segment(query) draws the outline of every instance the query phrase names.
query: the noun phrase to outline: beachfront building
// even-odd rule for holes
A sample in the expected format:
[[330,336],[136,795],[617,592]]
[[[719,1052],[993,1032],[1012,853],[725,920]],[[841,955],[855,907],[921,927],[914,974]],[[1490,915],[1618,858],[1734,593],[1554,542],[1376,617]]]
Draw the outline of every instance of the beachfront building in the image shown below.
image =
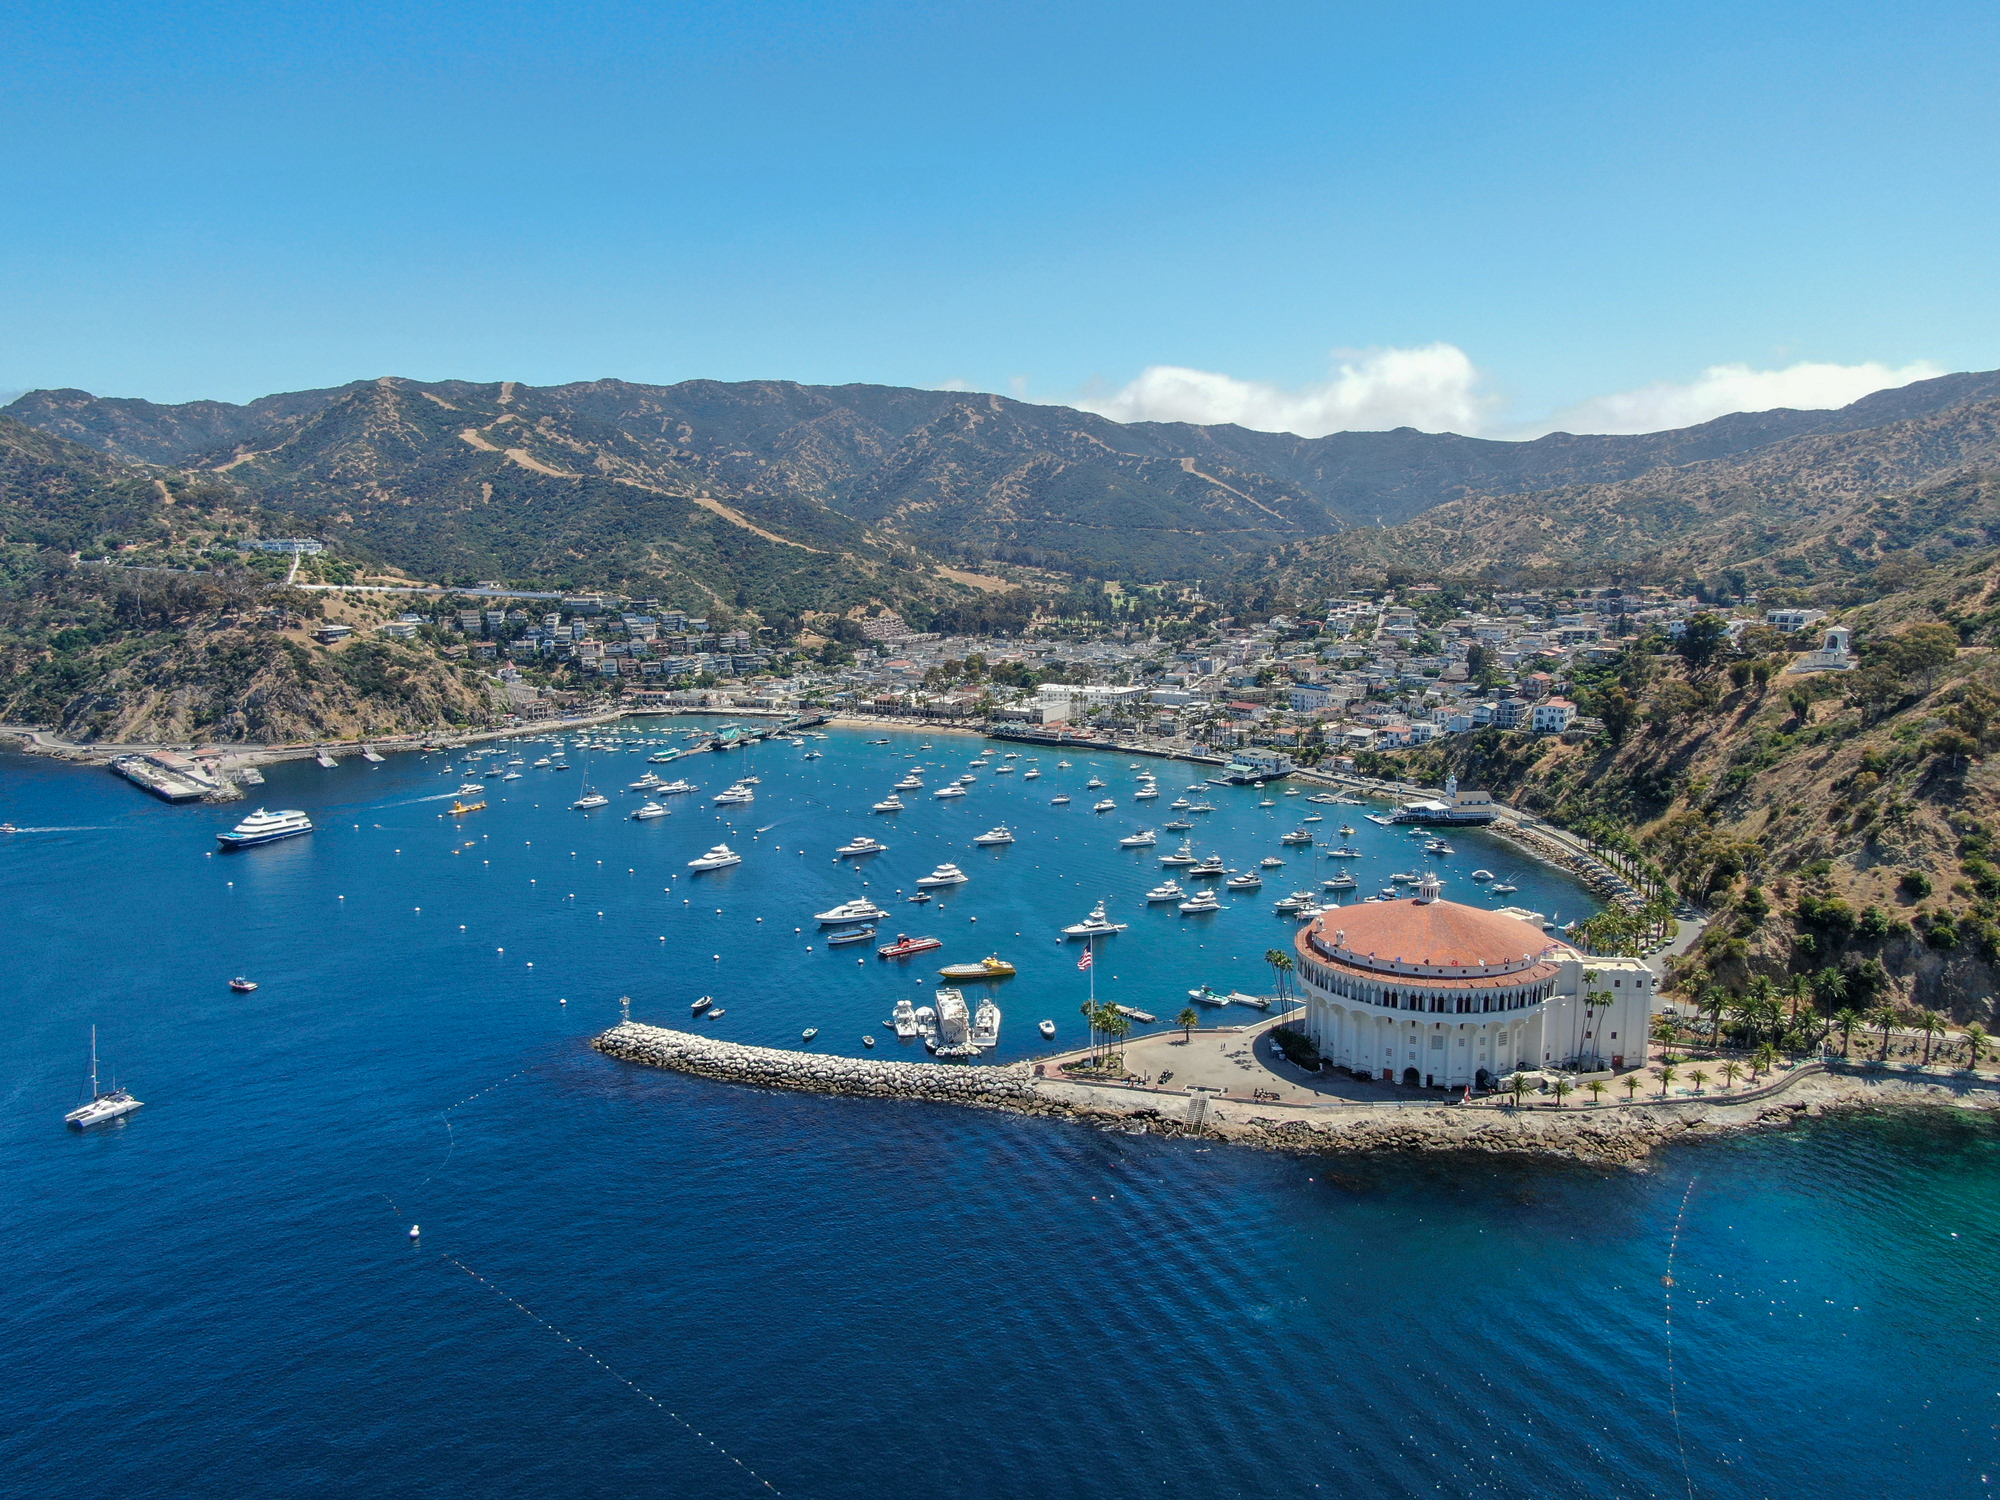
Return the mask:
[[1436,878],[1426,875],[1415,897],[1329,910],[1298,933],[1295,969],[1306,1004],[1305,1028],[1323,1060],[1383,1080],[1424,1087],[1492,1087],[1512,1072],[1545,1068],[1620,1069],[1643,1064],[1656,976],[1637,959],[1587,957],[1519,917],[1441,900]]

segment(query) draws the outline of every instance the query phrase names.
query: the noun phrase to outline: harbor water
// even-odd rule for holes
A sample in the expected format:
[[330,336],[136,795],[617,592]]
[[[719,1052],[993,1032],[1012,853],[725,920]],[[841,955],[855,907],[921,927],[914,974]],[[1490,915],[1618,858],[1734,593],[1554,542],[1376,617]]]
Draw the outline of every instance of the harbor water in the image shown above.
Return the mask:
[[[312,835],[225,855],[214,839],[258,803],[172,808],[105,774],[9,755],[0,767],[0,881],[13,935],[5,1007],[4,1205],[10,1379],[0,1383],[0,1468],[17,1494],[88,1484],[128,1495],[873,1496],[1408,1494],[1761,1496],[1985,1493],[1993,1466],[1996,1357],[1986,1291],[2000,1269],[2000,1140],[1985,1126],[1925,1115],[1840,1120],[1664,1153],[1638,1172],[1472,1160],[1300,1159],[933,1106],[769,1094],[616,1064],[585,1045],[620,1013],[760,1044],[909,1057],[883,1024],[897,998],[928,1002],[938,966],[999,953],[1021,972],[996,984],[1003,1061],[1082,1043],[1080,945],[1058,935],[1101,899],[1125,930],[1098,948],[1097,995],[1170,1019],[1196,985],[1269,993],[1264,953],[1294,931],[1271,902],[1353,866],[1363,895],[1423,858],[1407,834],[1272,789],[1204,788],[1192,846],[1243,869],[1272,854],[1287,864],[1207,918],[1144,902],[1178,836],[1129,852],[1116,839],[1172,818],[1192,768],[1156,760],[1160,799],[1135,805],[1130,756],[847,729],[805,746],[771,744],[648,768],[643,753],[570,751],[571,770],[481,781],[486,810],[450,816],[463,767],[435,756],[269,766],[257,800],[311,815]],[[1578,886],[1479,832],[1453,831],[1446,895],[1573,918],[1592,909]],[[890,909],[878,936],[938,935],[944,948],[896,963],[827,943],[812,914],[862,894]],[[95,1023],[106,1062],[146,1107],[87,1135],[64,1130]],[[641,769],[700,783],[665,819],[631,822]],[[1279,846],[1310,811],[1322,845],[1350,820],[1361,860]],[[972,877],[925,907],[903,899],[942,861]],[[927,783],[898,815],[867,811],[915,764]],[[931,796],[983,748],[994,760],[961,800]],[[717,810],[708,798],[738,776],[758,776],[755,803]],[[745,862],[695,877],[685,862],[725,840]],[[832,854],[858,832],[890,846],[860,862]],[[610,806],[572,812],[586,770]],[[1483,865],[1519,891],[1489,896],[1468,874]],[[1018,842],[983,850],[973,836],[1004,822]],[[691,1020],[698,995],[726,1014]]]

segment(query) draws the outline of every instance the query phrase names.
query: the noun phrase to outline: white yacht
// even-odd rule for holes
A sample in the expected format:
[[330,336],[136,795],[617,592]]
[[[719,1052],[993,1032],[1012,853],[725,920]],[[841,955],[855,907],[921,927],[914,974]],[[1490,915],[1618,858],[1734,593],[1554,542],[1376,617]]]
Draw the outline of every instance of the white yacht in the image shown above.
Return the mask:
[[1174,800],[1170,805],[1171,808],[1183,811],[1189,809],[1192,805],[1188,799],[1183,796]]
[[965,883],[970,879],[956,864],[946,863],[936,867],[929,875],[919,878],[916,883],[919,889],[952,886]]
[[1001,1010],[991,998],[981,1000],[975,1012],[969,1036],[970,1045],[981,1051],[990,1050],[997,1045],[1002,1016]]
[[654,790],[653,795],[676,795],[692,793],[697,789],[695,785],[684,780],[678,780],[660,784]]
[[608,804],[609,799],[603,794],[591,791],[586,788],[583,795],[571,804],[573,809],[584,810],[589,810],[602,807]]
[[725,844],[718,844],[710,849],[706,854],[688,862],[688,869],[698,872],[712,870],[740,864],[743,858],[733,851]]
[[1030,766],[1024,771],[1023,780],[1033,779],[1037,779],[1042,775],[1038,767]]
[[1340,847],[1324,851],[1327,858],[1342,859],[1353,859],[1362,857],[1361,851],[1343,843]]
[[1187,901],[1181,903],[1178,909],[1183,914],[1196,914],[1219,911],[1223,909],[1215,891],[1211,888],[1201,891]]
[[629,816],[634,820],[649,820],[667,816],[669,812],[668,808],[649,799]]
[[1294,892],[1275,903],[1274,912],[1283,915],[1294,915],[1303,907],[1314,903],[1313,893],[1308,890]]
[[1149,829],[1120,839],[1119,846],[1125,848],[1143,848],[1155,846],[1157,842],[1157,835]]
[[1209,813],[1215,810],[1214,805],[1206,802],[1195,802],[1187,810],[1192,813]]
[[1066,937],[1092,938],[1112,934],[1124,930],[1128,924],[1113,923],[1109,920],[1105,902],[1099,901],[1087,917],[1079,922],[1065,927],[1061,930]]
[[1156,799],[1159,795],[1157,788],[1149,784],[1145,784],[1136,789],[1133,793],[1134,800],[1149,800]]
[[1002,824],[974,838],[974,843],[981,846],[1008,845],[1016,841],[1016,835]]
[[922,789],[923,783],[921,777],[916,771],[912,771],[893,786],[895,791],[910,791]]
[[65,1115],[65,1123],[74,1128],[83,1129],[118,1118],[142,1106],[142,1102],[114,1083],[111,1089],[103,1090],[99,1088],[96,1042],[96,1028],[93,1024],[91,1039],[91,1059],[88,1083],[90,1097],[87,1102]]
[[873,804],[872,811],[876,813],[887,813],[900,812],[906,810],[905,804],[902,803],[899,797],[893,794],[883,800]]
[[1227,873],[1222,857],[1218,855],[1211,855],[1203,858],[1188,871],[1190,878],[1219,878]]
[[218,842],[224,849],[237,849],[312,832],[313,824],[302,810],[285,810],[273,812],[260,808],[227,832],[216,835]]
[[1180,848],[1173,853],[1159,857],[1159,862],[1162,866],[1175,867],[1192,867],[1198,862],[1191,849],[1191,844],[1184,840]]
[[740,782],[714,795],[711,800],[714,805],[737,805],[748,804],[754,801],[755,792],[748,786]]
[[935,798],[941,799],[958,798],[966,795],[964,788],[956,784],[951,784],[940,788],[933,794]]
[[816,920],[823,924],[847,924],[879,920],[889,915],[869,898],[856,898],[840,904],[830,910],[816,914]]
[[1254,891],[1262,888],[1262,878],[1253,871],[1247,871],[1228,878],[1225,882],[1226,887],[1233,891]]
[[627,790],[649,792],[659,785],[660,779],[656,773],[647,772],[633,782],[628,784]]
[[1310,830],[1295,829],[1280,836],[1280,843],[1288,846],[1309,845],[1313,843],[1313,836]]
[[1073,765],[1065,759],[1060,759],[1057,763],[1057,769],[1068,769]]
[[1115,810],[1117,805],[1114,799],[1106,798],[1100,800],[1093,805],[1093,811],[1099,813]]
[[1052,1040],[1056,1034],[1056,1027],[1052,1020],[1044,1019],[1038,1023],[1038,1030],[1044,1039]]
[[1060,806],[1068,806],[1072,800],[1068,794],[1060,794],[1051,799],[1051,805]]
[[548,756],[542,756],[533,763],[533,768],[549,768],[552,764],[552,759]]
[[1479,882],[1493,881],[1496,877],[1492,871],[1484,869],[1479,869],[1472,872],[1469,878],[1474,881]]
[[1358,882],[1353,875],[1343,872],[1323,882],[1323,888],[1329,891],[1337,891],[1352,890],[1358,888]]
[[[995,768],[996,774],[1006,774],[1013,773],[1017,768],[1011,764],[1002,764]],[[975,1023],[975,1034],[977,1030],[977,1023]]]
[[1179,901],[1186,898],[1187,893],[1171,878],[1147,892],[1146,899],[1151,902]]
[[918,1035],[918,1025],[913,1004],[908,998],[896,1001],[890,1022],[897,1036],[904,1039],[913,1038]]
[[842,858],[864,856],[886,851],[887,846],[868,835],[862,834],[836,849],[836,858]]
[[1087,780],[1086,785],[1086,790],[1102,788],[1106,783],[1094,775]]
[[1284,867],[1284,861],[1276,856],[1268,856],[1259,861],[1260,867],[1266,869],[1275,869]]

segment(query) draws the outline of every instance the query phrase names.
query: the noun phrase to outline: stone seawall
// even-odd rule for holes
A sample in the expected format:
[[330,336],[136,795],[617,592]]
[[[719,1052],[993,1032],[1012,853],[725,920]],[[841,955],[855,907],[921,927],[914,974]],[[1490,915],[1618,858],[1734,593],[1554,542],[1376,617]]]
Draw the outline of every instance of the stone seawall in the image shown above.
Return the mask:
[[1066,1119],[1100,1128],[1172,1136],[1193,1136],[1262,1148],[1309,1153],[1467,1152],[1631,1165],[1667,1142],[1789,1124],[1836,1110],[1886,1104],[1995,1108],[2000,1102],[1993,1089],[1958,1089],[1805,1070],[1752,1097],[1733,1101],[1727,1096],[1519,1111],[1494,1102],[1477,1106],[1288,1104],[1035,1076],[1028,1064],[988,1067],[853,1058],[743,1045],[669,1028],[628,1021],[593,1038],[592,1047],[614,1058],[726,1082],[842,1096],[919,1101]]

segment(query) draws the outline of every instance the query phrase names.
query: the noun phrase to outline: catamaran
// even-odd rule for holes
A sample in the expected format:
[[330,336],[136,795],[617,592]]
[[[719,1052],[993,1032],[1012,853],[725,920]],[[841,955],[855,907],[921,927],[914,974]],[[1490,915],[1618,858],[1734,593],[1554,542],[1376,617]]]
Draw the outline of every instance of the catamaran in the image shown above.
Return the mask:
[[83,1129],[121,1117],[143,1105],[127,1091],[117,1086],[115,1079],[112,1089],[104,1090],[99,1087],[96,1041],[96,1028],[93,1024],[91,1036],[91,1058],[88,1084],[91,1097],[86,1103],[66,1114],[65,1123],[74,1128]]

